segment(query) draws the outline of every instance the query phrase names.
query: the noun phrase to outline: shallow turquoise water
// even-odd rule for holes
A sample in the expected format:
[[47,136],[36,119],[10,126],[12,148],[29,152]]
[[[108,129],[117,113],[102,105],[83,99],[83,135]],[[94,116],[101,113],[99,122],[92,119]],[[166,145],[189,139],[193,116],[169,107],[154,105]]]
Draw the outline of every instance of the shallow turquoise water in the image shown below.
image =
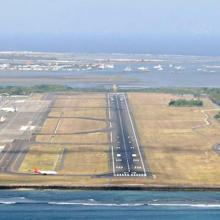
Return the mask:
[[0,192],[0,220],[19,220],[54,219],[104,219],[146,219],[159,220],[186,219],[194,220],[197,219],[201,220],[206,219],[214,220],[220,219],[220,192],[154,192],[132,191],[59,191],[55,190],[45,191],[9,191],[5,190]]

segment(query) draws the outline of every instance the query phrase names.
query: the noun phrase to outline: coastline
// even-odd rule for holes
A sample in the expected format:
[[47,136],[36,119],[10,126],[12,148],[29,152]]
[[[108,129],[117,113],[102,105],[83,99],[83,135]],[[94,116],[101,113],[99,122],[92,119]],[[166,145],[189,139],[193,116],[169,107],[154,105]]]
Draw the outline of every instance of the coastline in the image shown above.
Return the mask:
[[[0,184],[0,190],[20,189],[47,190],[104,190],[108,191],[113,190],[119,190],[126,191],[124,190],[151,191],[220,191],[220,185],[216,182],[212,185],[202,181],[190,182],[185,181],[183,182],[170,181],[162,183],[160,180],[156,182],[147,182],[143,181],[139,182],[140,184],[128,181],[127,183],[131,183],[126,185],[126,182],[118,181],[106,181],[98,178],[96,179],[92,178],[90,180],[82,175],[83,181],[77,176],[65,179],[63,175],[54,179],[48,179],[44,177],[35,177],[40,179],[38,181],[34,181],[36,180],[34,176],[28,175],[27,178],[22,179],[22,173],[15,176],[15,180],[8,172],[9,176],[5,172],[5,177],[7,181],[2,181]],[[178,90],[174,90],[174,93],[179,92]],[[165,92],[172,92],[169,89]],[[149,92],[152,90],[147,90],[144,92]],[[203,97],[205,94],[199,94]],[[219,97],[218,95],[217,101],[219,101]],[[214,89],[213,91],[219,91]],[[82,185],[79,185],[81,181]],[[198,92],[197,90],[193,92]],[[31,179],[29,183],[29,178]],[[6,184],[9,183],[9,185]]]
[[130,186],[68,186],[54,185],[50,186],[44,185],[0,185],[0,191],[3,190],[85,190],[83,191],[89,190],[100,191],[98,190],[110,191],[114,190],[115,191],[166,191],[175,192],[179,191],[192,192],[220,192],[220,187],[184,187],[178,186],[180,187],[158,186]]

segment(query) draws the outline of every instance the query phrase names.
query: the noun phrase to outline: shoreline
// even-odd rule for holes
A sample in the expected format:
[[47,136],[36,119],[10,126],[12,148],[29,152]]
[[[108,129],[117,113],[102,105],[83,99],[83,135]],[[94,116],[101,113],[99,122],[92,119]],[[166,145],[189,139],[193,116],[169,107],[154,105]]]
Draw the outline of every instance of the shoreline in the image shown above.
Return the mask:
[[110,191],[164,191],[175,192],[179,191],[192,192],[220,192],[220,187],[171,187],[167,186],[163,187],[155,186],[156,187],[151,186],[147,187],[148,186],[67,186],[55,185],[51,186],[29,185],[14,185],[10,186],[6,185],[0,185],[0,191],[5,190],[86,190],[90,191],[89,190],[97,191],[101,190]]

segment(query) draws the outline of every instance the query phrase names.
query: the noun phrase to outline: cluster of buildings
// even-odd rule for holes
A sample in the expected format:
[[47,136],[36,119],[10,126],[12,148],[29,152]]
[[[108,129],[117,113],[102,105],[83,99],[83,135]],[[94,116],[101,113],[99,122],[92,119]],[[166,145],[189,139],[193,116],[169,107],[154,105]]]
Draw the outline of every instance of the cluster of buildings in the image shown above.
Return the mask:
[[38,63],[34,62],[18,63],[0,63],[0,71],[63,71],[88,70],[97,69],[95,70],[101,69],[99,70],[108,69],[113,69],[115,65],[111,64],[99,63],[88,63],[90,64],[82,63],[75,63],[67,61],[62,61],[64,62],[46,62]]

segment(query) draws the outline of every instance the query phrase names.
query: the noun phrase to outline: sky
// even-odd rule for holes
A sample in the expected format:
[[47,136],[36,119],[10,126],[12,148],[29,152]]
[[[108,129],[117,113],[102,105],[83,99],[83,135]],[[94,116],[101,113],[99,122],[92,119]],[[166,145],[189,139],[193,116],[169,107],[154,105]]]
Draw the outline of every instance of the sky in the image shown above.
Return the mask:
[[220,30],[219,26],[220,16],[220,0],[0,0],[0,50],[25,50],[48,51],[89,52],[96,52],[161,53],[191,54],[212,55],[220,55]]

